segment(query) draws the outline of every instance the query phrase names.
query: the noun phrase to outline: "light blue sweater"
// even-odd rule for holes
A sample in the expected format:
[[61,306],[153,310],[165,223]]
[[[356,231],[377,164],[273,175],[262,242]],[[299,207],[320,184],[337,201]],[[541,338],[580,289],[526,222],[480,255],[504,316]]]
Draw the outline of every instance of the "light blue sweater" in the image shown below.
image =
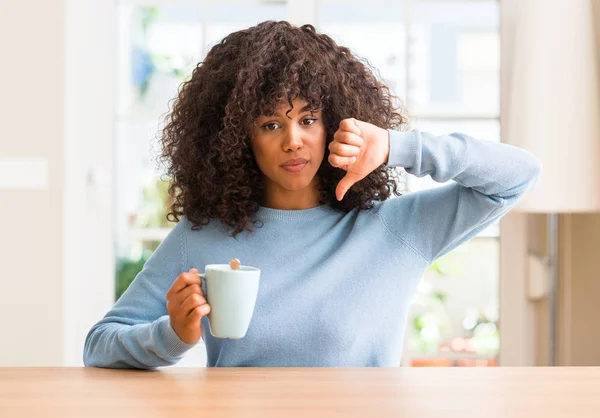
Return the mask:
[[508,145],[478,140],[459,133],[437,136],[416,130],[405,132],[390,130],[389,166],[404,167],[408,173],[418,176],[430,175],[437,182],[456,181],[438,188],[408,194],[375,204],[373,210],[344,213],[324,205],[306,210],[279,210],[261,207],[256,217],[265,223],[253,236],[243,233],[234,238],[215,221],[197,231],[191,231],[191,222],[183,218],[161,243],[127,290],[103,319],[93,326],[85,340],[84,365],[117,368],[152,368],[177,363],[192,346],[181,341],[170,325],[164,297],[176,277],[194,267],[202,272],[207,263],[226,263],[235,256],[246,265],[259,267],[262,271],[256,307],[246,336],[238,340],[216,338],[210,335],[208,317],[202,319],[208,366],[398,366],[401,361],[402,346],[411,298],[426,268],[437,258],[471,238],[514,206],[537,182],[541,169],[539,161],[527,151]]

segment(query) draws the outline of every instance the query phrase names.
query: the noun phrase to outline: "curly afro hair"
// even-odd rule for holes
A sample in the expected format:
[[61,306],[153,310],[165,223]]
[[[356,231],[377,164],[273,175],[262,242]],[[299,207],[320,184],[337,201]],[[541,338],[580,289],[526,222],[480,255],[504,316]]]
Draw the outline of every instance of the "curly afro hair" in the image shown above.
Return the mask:
[[253,155],[249,133],[253,120],[286,102],[292,106],[292,99],[298,97],[315,109],[321,109],[326,131],[326,151],[319,171],[320,203],[345,212],[358,208],[362,210],[372,209],[374,201],[387,200],[392,194],[399,195],[396,172],[384,164],[352,187],[341,202],[335,198],[335,187],[346,172],[328,164],[328,146],[342,119],[353,117],[380,127],[401,130],[407,123],[405,115],[394,107],[395,97],[386,85],[376,78],[367,60],[356,58],[348,48],[339,45],[329,36],[317,33],[313,25],[294,26],[288,22],[268,20],[246,29],[231,33],[211,48],[204,60],[195,67],[190,78],[181,85],[171,111],[167,116],[160,140],[161,152],[159,159],[166,163],[171,182],[169,189],[171,203],[167,216],[168,221],[178,222],[182,214],[193,224],[192,229],[199,229],[213,219],[218,219],[232,230],[233,237],[245,230],[251,233],[257,222],[250,219],[258,211],[264,190],[263,178]]

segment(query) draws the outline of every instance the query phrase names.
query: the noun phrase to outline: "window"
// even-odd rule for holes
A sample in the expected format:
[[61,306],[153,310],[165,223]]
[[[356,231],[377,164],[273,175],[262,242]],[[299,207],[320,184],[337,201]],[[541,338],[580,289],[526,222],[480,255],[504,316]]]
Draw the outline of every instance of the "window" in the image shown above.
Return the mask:
[[[496,0],[466,1],[417,0],[375,1],[322,0],[275,2],[243,1],[175,1],[121,0],[119,4],[118,49],[118,101],[116,105],[116,197],[117,297],[122,293],[173,225],[166,222],[167,183],[159,180],[163,169],[155,164],[156,142],[171,100],[176,96],[178,87],[213,44],[229,33],[268,19],[293,21],[299,11],[307,8],[317,30],[326,33],[368,61],[376,73],[404,103],[409,113],[411,127],[434,133],[462,132],[484,140],[500,141],[499,114],[499,6]],[[499,339],[497,330],[499,263],[498,225],[494,225],[469,242],[437,261],[427,272],[413,301],[403,357],[405,365],[494,365],[498,352]],[[205,365],[204,347],[200,346],[189,353],[179,365]],[[409,176],[407,186],[410,192],[440,185],[427,178],[419,179]]]

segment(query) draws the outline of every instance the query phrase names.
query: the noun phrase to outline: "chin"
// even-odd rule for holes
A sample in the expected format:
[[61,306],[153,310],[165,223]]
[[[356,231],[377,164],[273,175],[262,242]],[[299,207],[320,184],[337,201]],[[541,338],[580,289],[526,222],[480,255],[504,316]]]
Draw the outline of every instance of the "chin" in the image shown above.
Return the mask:
[[293,179],[285,178],[279,178],[279,181],[277,181],[280,187],[290,191],[295,191],[303,189],[310,186],[314,176],[303,176],[301,177],[297,177]]

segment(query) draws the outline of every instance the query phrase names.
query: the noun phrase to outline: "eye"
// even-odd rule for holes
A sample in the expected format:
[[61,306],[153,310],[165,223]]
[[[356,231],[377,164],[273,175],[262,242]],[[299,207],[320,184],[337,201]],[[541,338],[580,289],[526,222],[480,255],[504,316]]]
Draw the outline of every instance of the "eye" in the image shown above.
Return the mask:
[[[263,125],[262,128],[268,131],[273,131],[277,129],[278,123],[274,122],[270,122],[268,123]],[[312,117],[310,118],[306,118],[302,120],[302,124],[309,126],[313,124],[315,124],[313,123],[319,119]],[[306,123],[304,122],[310,121],[310,123]]]
[[268,131],[272,131],[276,129],[271,129],[267,127],[274,125],[278,125],[276,123],[272,122],[266,124],[262,127]]

